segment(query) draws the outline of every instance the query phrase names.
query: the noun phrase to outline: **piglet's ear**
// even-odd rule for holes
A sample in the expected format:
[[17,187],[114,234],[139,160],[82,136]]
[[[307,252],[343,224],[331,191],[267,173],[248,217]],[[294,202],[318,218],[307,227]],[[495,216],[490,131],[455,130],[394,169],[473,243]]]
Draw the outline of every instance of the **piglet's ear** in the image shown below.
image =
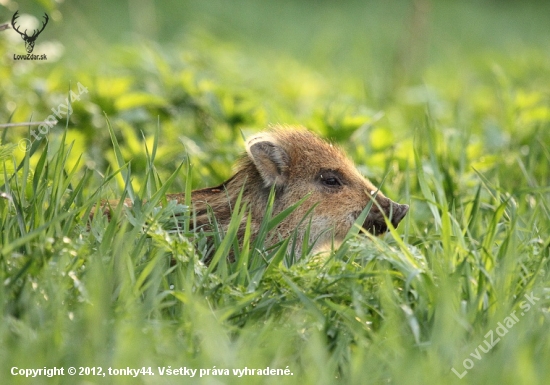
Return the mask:
[[248,139],[246,143],[246,151],[256,167],[263,180],[265,186],[270,187],[274,185],[280,187],[287,183],[290,163],[290,159],[286,151],[280,146],[272,135],[268,133],[261,133]]

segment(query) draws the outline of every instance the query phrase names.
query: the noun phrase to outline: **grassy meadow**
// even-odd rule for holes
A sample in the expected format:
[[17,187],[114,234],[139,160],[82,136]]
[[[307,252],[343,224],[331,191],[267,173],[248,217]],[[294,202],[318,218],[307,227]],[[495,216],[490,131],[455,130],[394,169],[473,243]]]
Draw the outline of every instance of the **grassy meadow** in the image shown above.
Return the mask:
[[[37,28],[45,11],[50,21],[37,39],[33,54],[47,54],[47,61],[15,60],[26,52],[23,39],[10,28],[0,32],[0,384],[548,384],[550,378],[550,3],[543,1],[356,0],[206,1],[6,1],[0,1],[0,24],[7,23],[18,8],[23,29]],[[237,243],[235,225],[248,215],[244,205],[234,207],[233,224],[226,233],[193,232],[187,205],[166,204],[164,194],[217,185],[232,175],[232,165],[244,150],[243,138],[276,123],[305,126],[344,148],[361,172],[393,200],[410,205],[410,211],[397,229],[377,239],[354,229],[341,247],[324,258],[289,248],[289,241],[267,251],[261,241]],[[101,200],[123,197],[149,202],[128,210],[117,206],[110,222],[103,216],[88,217]],[[63,368],[63,374],[26,377],[27,369]],[[213,237],[216,247],[213,263],[206,267],[207,237]],[[282,219],[267,212],[264,224],[267,229]],[[183,220],[177,228],[172,215],[177,212]],[[50,122],[8,126],[19,122]]]

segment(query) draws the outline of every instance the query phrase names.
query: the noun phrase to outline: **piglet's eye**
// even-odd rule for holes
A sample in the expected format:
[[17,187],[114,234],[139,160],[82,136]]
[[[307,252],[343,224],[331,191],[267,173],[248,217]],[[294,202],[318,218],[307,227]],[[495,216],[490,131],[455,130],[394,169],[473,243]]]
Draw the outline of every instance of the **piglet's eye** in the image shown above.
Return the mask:
[[337,187],[342,186],[342,184],[340,180],[337,177],[333,176],[326,176],[320,175],[320,178],[323,185],[330,187]]

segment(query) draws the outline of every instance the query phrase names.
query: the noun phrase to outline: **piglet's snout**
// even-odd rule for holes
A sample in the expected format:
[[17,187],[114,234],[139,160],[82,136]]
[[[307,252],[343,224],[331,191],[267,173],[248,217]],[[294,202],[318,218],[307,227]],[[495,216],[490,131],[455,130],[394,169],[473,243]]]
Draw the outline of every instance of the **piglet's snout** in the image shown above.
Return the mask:
[[393,226],[397,228],[398,225],[405,216],[407,213],[409,209],[409,205],[403,204],[399,204],[395,202],[391,202],[391,208],[389,216],[390,216],[390,220]]

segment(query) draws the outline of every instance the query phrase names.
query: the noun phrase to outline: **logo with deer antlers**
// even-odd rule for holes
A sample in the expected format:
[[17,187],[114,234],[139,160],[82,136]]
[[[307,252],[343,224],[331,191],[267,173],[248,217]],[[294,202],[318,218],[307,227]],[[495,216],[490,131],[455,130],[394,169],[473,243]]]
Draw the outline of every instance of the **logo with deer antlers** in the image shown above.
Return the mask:
[[44,21],[42,27],[38,30],[33,30],[33,34],[31,36],[27,35],[27,29],[25,29],[25,32],[21,32],[16,25],[16,20],[19,16],[17,10],[12,18],[11,24],[14,30],[20,34],[22,38],[25,42],[25,47],[28,54],[32,53],[35,43],[36,39],[44,29],[47,24],[49,19],[48,15],[44,12]]

